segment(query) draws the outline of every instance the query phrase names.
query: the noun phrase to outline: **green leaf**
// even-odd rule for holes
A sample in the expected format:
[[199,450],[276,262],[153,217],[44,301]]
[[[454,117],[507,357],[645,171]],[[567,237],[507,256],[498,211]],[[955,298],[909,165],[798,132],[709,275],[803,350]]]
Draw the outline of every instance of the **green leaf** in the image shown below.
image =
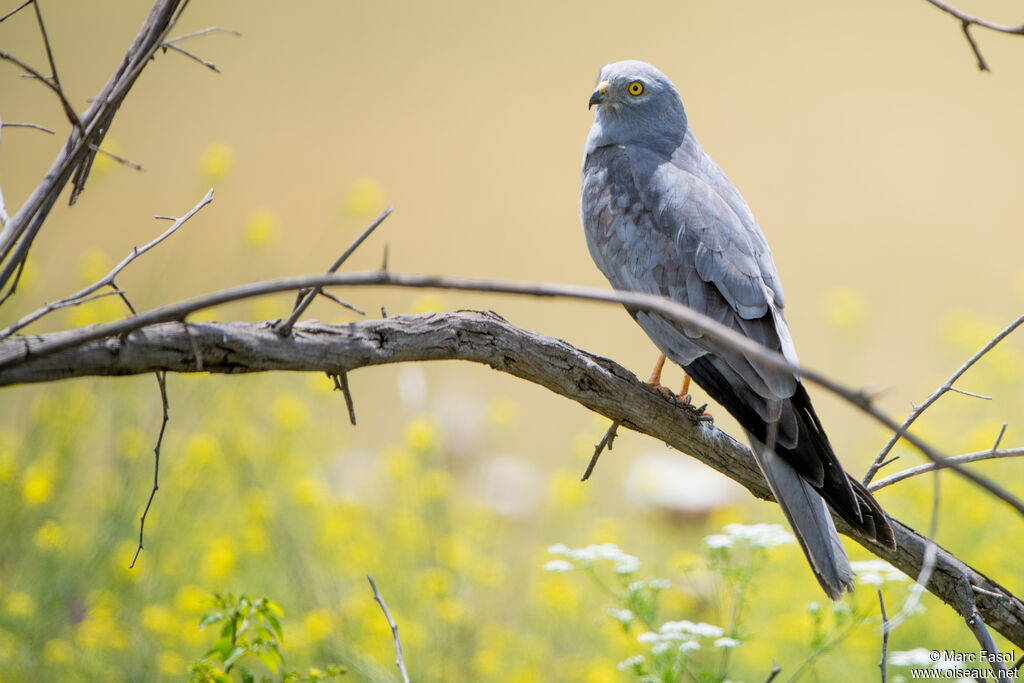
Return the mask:
[[219,621],[225,618],[222,612],[207,613],[201,620],[198,627],[200,630],[211,624]]
[[241,657],[246,653],[246,649],[241,647],[235,647],[227,658],[225,658],[224,663],[225,668],[229,668]]
[[239,667],[239,670],[243,683],[254,683],[255,679],[254,676],[250,670],[244,667]]
[[270,650],[262,650],[256,653],[258,657],[270,671],[276,675],[278,671],[279,665],[284,664],[280,655]]
[[283,640],[283,633],[280,621],[276,615],[268,611],[265,616],[267,621],[277,636],[278,640]]

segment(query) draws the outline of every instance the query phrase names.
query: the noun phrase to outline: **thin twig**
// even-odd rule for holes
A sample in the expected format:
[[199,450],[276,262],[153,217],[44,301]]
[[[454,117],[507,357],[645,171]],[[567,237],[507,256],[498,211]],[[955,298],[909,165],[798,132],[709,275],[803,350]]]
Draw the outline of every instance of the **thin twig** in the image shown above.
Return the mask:
[[772,663],[772,668],[769,674],[764,683],[772,683],[782,670],[779,666],[775,658],[773,658]]
[[107,274],[87,287],[56,302],[48,303],[0,332],[0,339],[7,338],[19,330],[58,309],[83,303],[96,291],[106,286],[110,286],[119,291],[114,284],[116,277],[133,261],[161,243],[173,234],[199,211],[212,201],[213,193],[212,187],[203,198],[188,212],[177,220],[160,235],[141,248],[133,248],[129,254]]
[[365,311],[354,305],[341,299],[330,293],[322,290],[319,295],[328,299],[339,305],[360,315],[365,315]]
[[992,400],[994,399],[990,396],[983,395],[961,389],[954,386],[949,388],[950,391],[964,395],[985,400]]
[[374,592],[374,599],[378,602],[391,629],[393,636],[396,653],[396,665],[400,673],[404,683],[410,683],[410,681],[404,661],[401,643],[398,631],[398,626],[392,618],[381,594],[372,577],[367,574],[367,578]]
[[1003,423],[995,441],[991,449],[992,452],[995,452],[998,448],[1007,429],[1008,423]]
[[82,125],[81,121],[63,92],[62,88],[51,79],[23,61],[4,50],[0,50],[0,59],[4,59],[13,63],[27,72],[31,77],[42,82],[54,92],[58,97],[63,107],[71,122],[78,131],[82,130]]
[[[359,235],[337,259],[327,271],[334,274],[349,257],[376,229],[393,211],[393,207],[389,207]],[[295,323],[322,290],[322,285],[312,288],[293,310],[289,317],[277,327],[277,331],[280,336],[285,337],[289,335]]]
[[144,526],[154,498],[159,488],[159,474],[160,454],[166,427],[169,420],[169,403],[166,388],[166,371],[159,371],[156,373],[162,404],[162,420],[155,446],[153,450],[154,456],[153,485],[143,512],[140,518],[139,537],[138,546],[128,569],[133,569],[143,548]]
[[67,99],[63,92],[50,43],[43,18],[42,17],[38,0],[34,0],[33,6],[44,45],[51,71],[52,81],[55,86],[68,119],[79,132],[84,132],[84,128],[82,122],[77,113]]
[[[726,326],[676,301],[658,295],[547,283],[526,283],[493,279],[448,277],[372,271],[342,274],[324,274],[288,277],[232,287],[164,306],[114,322],[69,332],[43,344],[32,347],[31,354],[26,347],[0,358],[0,370],[25,361],[29,357],[43,356],[111,335],[122,335],[151,324],[183,319],[193,312],[235,301],[307,287],[346,286],[390,286],[422,289],[427,288],[511,294],[608,302],[657,313],[677,323],[701,330],[708,340],[744,354],[747,358],[773,370],[791,372],[837,395],[888,428],[900,432],[903,428],[878,409],[862,391],[852,390],[809,368],[792,363],[783,356]],[[902,437],[930,460],[948,467],[1024,515],[1024,503],[1002,486],[955,463],[950,463],[945,455],[913,434],[903,432]]]
[[16,8],[10,11],[1,17],[0,18],[0,23],[1,23],[27,6],[35,0],[27,0]]
[[11,127],[30,128],[42,131],[52,135],[54,135],[55,131],[35,123],[11,122],[0,123],[0,127]]
[[882,592],[879,587],[877,593],[880,607],[883,626],[881,656],[878,664],[881,674],[881,683],[886,683],[887,679],[887,656],[888,640],[890,629],[889,622],[887,618]]
[[1001,25],[966,13],[940,0],[926,0],[932,5],[960,20],[963,32],[977,60],[979,71],[991,71],[981,53],[978,45],[970,32],[971,24],[994,31],[1009,34],[1024,35],[1024,25],[1017,26]]
[[581,481],[587,481],[591,475],[597,463],[599,456],[605,449],[612,450],[614,440],[617,435],[617,430],[624,420],[621,419],[613,420],[600,442],[596,444],[593,454],[580,480]]
[[185,34],[166,40],[165,43],[175,43],[186,40],[211,34],[216,32],[229,34],[238,37],[242,36],[241,32],[233,29],[227,29],[214,26]]
[[914,422],[919,418],[921,414],[944,394],[951,389],[954,383],[988,352],[1024,322],[1024,314],[1015,320],[989,341],[963,364],[953,375],[919,406],[915,407],[911,413],[890,438],[867,471],[862,481],[865,486],[869,484],[879,469],[886,456]]
[[168,49],[176,51],[205,66],[216,73],[221,73],[217,66],[213,63],[206,60],[170,42],[166,41],[162,44],[162,48],[166,51]]
[[869,491],[873,492],[911,477],[944,468],[947,463],[964,464],[993,459],[1024,456],[1024,448],[1013,448],[1009,449],[999,450],[994,449],[949,457],[944,463],[928,463],[906,469],[872,483],[867,487]]
[[146,169],[140,164],[103,149],[94,144],[90,144],[90,149],[95,152],[99,153],[121,164],[143,173]]

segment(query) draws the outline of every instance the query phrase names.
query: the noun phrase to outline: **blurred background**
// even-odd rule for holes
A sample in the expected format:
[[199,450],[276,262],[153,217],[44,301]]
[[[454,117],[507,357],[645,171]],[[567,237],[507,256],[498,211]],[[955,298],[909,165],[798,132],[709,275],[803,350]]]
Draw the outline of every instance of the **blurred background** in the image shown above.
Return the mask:
[[[118,280],[139,310],[239,283],[322,270],[388,205],[396,211],[345,267],[391,270],[607,286],[589,258],[579,222],[579,168],[592,114],[585,106],[602,64],[628,58],[649,60],[675,81],[698,139],[744,194],[768,238],[787,293],[787,316],[803,362],[850,386],[877,391],[879,406],[899,420],[1024,307],[1024,135],[1020,133],[1024,39],[974,30],[992,73],[981,73],[956,21],[922,2],[433,3],[228,0],[190,5],[172,36],[212,26],[234,29],[181,43],[222,70],[219,75],[177,53],[158,54],[122,106],[103,148],[145,166],[141,173],[100,156],[77,205],[58,204],[36,242],[17,296],[0,310],[0,326],[89,283],[167,226],[152,215],[183,215],[213,186],[215,200],[166,243],[131,266]],[[202,597],[213,591],[267,593],[284,607],[289,666],[345,663],[356,680],[394,680],[390,638],[362,577],[373,573],[403,630],[414,680],[630,680],[615,664],[641,647],[604,613],[609,599],[582,577],[544,572],[547,545],[612,542],[672,582],[661,617],[723,623],[720,600],[678,578],[702,556],[701,538],[730,522],[782,521],[776,506],[753,501],[716,474],[646,438],[623,433],[586,486],[576,481],[607,424],[577,405],[484,367],[447,363],[361,370],[350,376],[359,424],[353,428],[324,377],[169,377],[171,411],[160,481],[139,565],[128,570],[148,489],[161,402],[152,376],[8,388],[0,396],[0,517],[6,539],[0,552],[0,680],[183,680],[212,640],[197,629]],[[613,359],[645,377],[657,352],[618,307],[464,294],[362,289],[338,294],[374,315],[477,307]],[[1002,446],[1019,446],[1024,340],[1012,336],[957,385],[995,400],[948,395],[919,422],[919,433],[950,455],[990,448],[1006,422]],[[795,546],[774,550],[730,668],[732,680],[764,679],[773,656],[792,672],[809,652],[808,603],[823,599]],[[72,104],[83,110],[116,67],[149,10],[148,2],[42,2],[61,80]],[[66,138],[67,125],[53,94],[5,63],[0,66],[0,114],[5,122],[31,121],[59,134],[6,127],[0,147],[0,183],[12,214],[38,183]],[[937,540],[1018,594],[1024,565],[1005,539],[1019,536],[1021,522],[1004,507],[946,475]],[[814,400],[844,465],[859,477],[889,435],[882,428],[818,389]],[[970,633],[949,609],[926,599],[932,617],[912,619],[892,636],[891,649],[972,647]],[[880,492],[881,505],[913,527],[928,528],[933,482],[921,477]],[[844,640],[842,654],[815,660],[819,671],[876,671],[878,630],[866,625]],[[30,11],[0,23],[0,47],[45,71],[45,53]],[[44,332],[123,316],[112,298],[53,315],[28,331]],[[280,296],[205,312],[202,319],[267,319],[287,315],[292,298]],[[1024,467],[1011,461],[976,466],[1024,495]],[[1013,2],[989,2],[962,7],[1010,24],[1022,21]],[[353,321],[355,315],[321,300],[308,313],[325,322]],[[891,471],[920,462],[918,455],[900,450]],[[740,434],[722,410],[711,407],[719,427]],[[907,586],[894,584],[891,600],[903,600]]]

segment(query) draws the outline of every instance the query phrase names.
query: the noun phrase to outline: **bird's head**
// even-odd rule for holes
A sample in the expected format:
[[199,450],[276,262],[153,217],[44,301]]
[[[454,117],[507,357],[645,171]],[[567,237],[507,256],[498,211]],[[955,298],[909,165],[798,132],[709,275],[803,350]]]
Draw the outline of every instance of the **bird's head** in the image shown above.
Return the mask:
[[667,143],[677,145],[682,142],[687,126],[685,111],[679,94],[672,82],[656,68],[645,62],[630,60],[609,64],[603,67],[598,78],[598,83],[589,100],[588,107],[597,107],[594,126],[600,137],[599,144],[624,144],[635,143],[658,144]]

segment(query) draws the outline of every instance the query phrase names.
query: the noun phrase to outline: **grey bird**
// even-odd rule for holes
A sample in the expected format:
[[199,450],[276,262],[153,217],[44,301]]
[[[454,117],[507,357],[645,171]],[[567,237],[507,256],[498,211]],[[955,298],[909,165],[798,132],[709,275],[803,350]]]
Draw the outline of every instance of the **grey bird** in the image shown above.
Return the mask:
[[[641,61],[624,61],[604,66],[588,105],[597,109],[586,144],[582,178],[581,212],[588,246],[594,261],[615,289],[666,296],[706,315],[796,362],[794,345],[783,314],[783,292],[767,242],[749,207],[729,179],[702,149],[689,126],[681,97],[669,79],[654,67]],[[652,313],[626,308],[663,354],[676,363],[744,428],[758,463],[824,591],[835,601],[853,587],[853,572],[826,504],[864,538],[892,549],[896,544],[885,513],[867,490],[842,469],[800,379],[792,373],[769,368],[704,337],[701,332]],[[652,383],[661,375],[657,366]]]

